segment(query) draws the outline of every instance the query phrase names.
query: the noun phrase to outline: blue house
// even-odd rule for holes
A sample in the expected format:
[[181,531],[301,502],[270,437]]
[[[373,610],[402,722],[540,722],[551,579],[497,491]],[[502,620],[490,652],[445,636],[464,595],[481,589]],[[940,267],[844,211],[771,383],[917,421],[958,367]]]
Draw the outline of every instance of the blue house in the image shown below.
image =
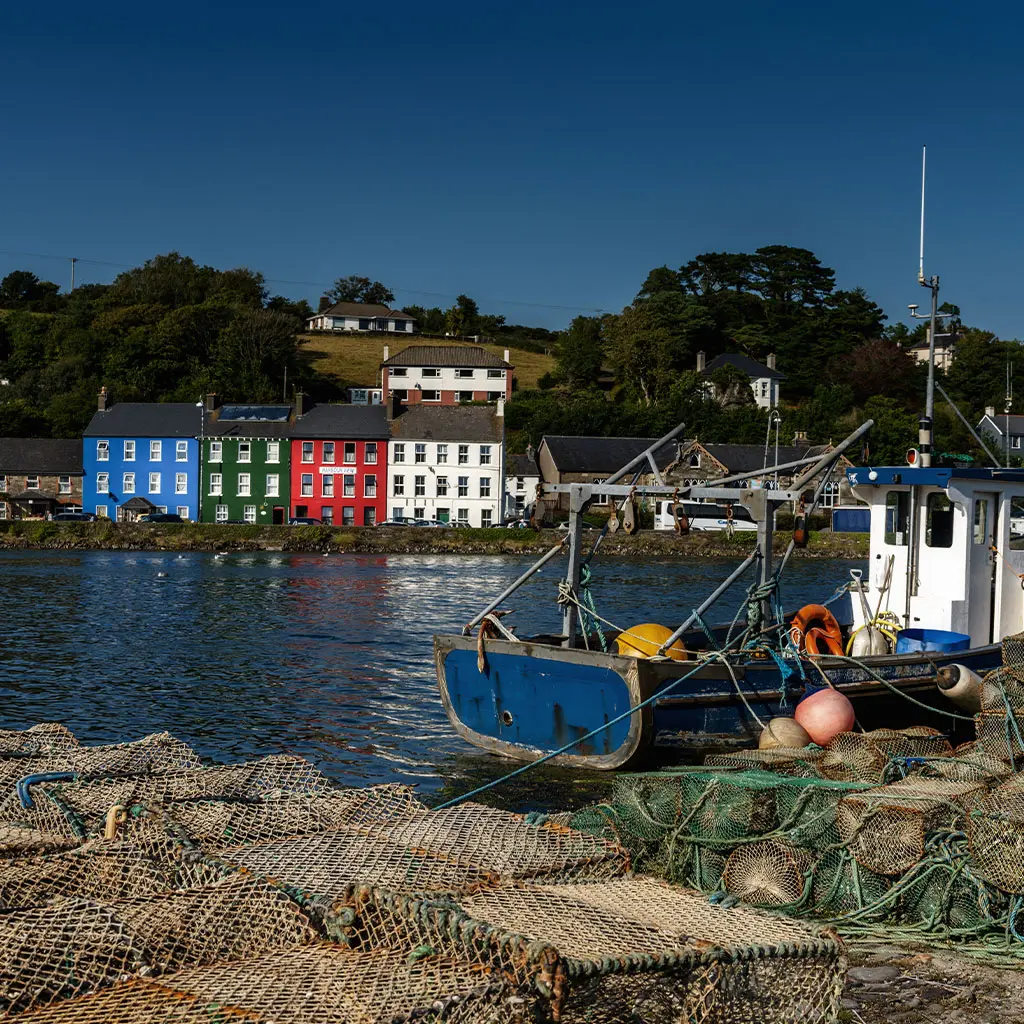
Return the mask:
[[149,512],[169,512],[197,522],[199,516],[199,489],[200,471],[199,438],[202,428],[203,406],[190,403],[111,403],[105,388],[99,394],[98,410],[84,432],[83,466],[84,472],[82,505],[85,511],[120,521],[131,521]]

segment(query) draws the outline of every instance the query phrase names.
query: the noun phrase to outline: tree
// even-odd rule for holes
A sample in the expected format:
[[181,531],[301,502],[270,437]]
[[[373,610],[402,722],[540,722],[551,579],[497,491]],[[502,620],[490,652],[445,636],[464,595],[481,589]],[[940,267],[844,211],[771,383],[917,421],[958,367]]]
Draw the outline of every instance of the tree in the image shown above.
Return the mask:
[[458,337],[463,337],[477,334],[479,330],[479,322],[480,318],[478,305],[474,300],[464,294],[457,296],[455,305],[445,311],[445,328],[448,334]]
[[314,315],[311,307],[306,299],[292,300],[280,295],[275,295],[267,301],[266,308],[292,316],[300,320],[304,323]]
[[882,338],[874,338],[862,343],[847,354],[835,357],[828,367],[827,378],[838,384],[842,383],[849,387],[856,402],[861,404],[874,395],[883,394],[901,401],[919,400],[923,394],[922,379],[923,365],[916,362],[912,356],[894,341]]
[[569,390],[579,390],[595,385],[599,375],[604,352],[601,318],[580,316],[573,319],[568,330],[559,336],[556,352],[558,377]]
[[19,270],[10,273],[0,281],[0,307],[11,309],[22,309],[41,312],[51,311],[57,308],[58,302],[59,285],[52,282],[42,281],[33,273]]
[[281,393],[285,369],[293,366],[297,355],[296,323],[293,318],[275,311],[260,309],[241,312],[221,334],[218,346],[219,375],[235,392],[257,401],[271,400]]
[[351,275],[343,278],[336,279],[332,288],[327,294],[332,302],[344,302],[389,305],[394,302],[395,297],[393,292],[379,281],[372,281],[366,277]]

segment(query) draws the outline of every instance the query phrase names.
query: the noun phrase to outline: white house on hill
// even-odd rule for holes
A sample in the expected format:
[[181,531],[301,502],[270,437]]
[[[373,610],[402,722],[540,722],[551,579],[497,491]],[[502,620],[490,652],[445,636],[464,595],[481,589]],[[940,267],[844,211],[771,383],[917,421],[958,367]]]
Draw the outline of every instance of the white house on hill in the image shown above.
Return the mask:
[[708,379],[716,369],[731,365],[748,376],[755,402],[761,408],[770,409],[778,406],[780,394],[780,383],[786,376],[776,369],[776,358],[774,352],[766,357],[766,364],[762,364],[745,355],[737,353],[719,355],[705,366],[705,352],[697,352],[697,371]]
[[384,305],[346,302],[339,302],[306,320],[307,330],[318,331],[381,332],[411,334],[415,332],[415,319],[402,310],[394,310]]

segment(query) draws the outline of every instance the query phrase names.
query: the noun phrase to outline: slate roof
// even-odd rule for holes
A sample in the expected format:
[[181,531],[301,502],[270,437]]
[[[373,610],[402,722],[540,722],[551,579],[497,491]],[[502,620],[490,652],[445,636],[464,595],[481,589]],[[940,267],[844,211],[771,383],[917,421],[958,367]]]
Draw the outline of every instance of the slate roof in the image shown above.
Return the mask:
[[328,315],[337,316],[350,316],[368,318],[378,317],[383,318],[399,318],[409,320],[416,320],[411,315],[400,309],[393,309],[381,304],[367,304],[348,302],[339,302],[315,316],[322,316]]
[[435,345],[416,345],[407,347],[380,364],[384,367],[398,366],[407,367],[448,367],[513,369],[513,365],[495,354],[477,346]]
[[[763,444],[705,444],[701,446],[711,456],[724,465],[729,473],[742,473],[763,469],[765,465],[765,450]],[[780,445],[778,449],[778,465],[825,454],[829,449],[828,445],[810,446]],[[776,464],[774,445],[769,445],[767,456],[769,468]]]
[[778,371],[770,368],[745,355],[737,353],[733,354],[722,354],[716,357],[705,366],[704,376],[708,376],[715,370],[728,365],[733,366],[752,378],[764,378],[785,379],[785,375]]
[[[993,416],[986,415],[979,424],[979,429],[985,424],[985,420],[988,420],[987,429],[992,430],[993,426],[998,435],[1005,437],[1007,418],[1005,414],[999,413]],[[1009,431],[1011,435],[1018,434],[1024,434],[1024,415],[1009,415]]]
[[392,439],[397,440],[426,440],[500,443],[502,439],[503,418],[497,416],[493,406],[426,406],[418,404],[405,408],[392,422]]
[[83,435],[87,437],[143,437],[152,438],[197,437],[200,426],[201,410],[193,403],[115,403],[106,410],[95,413]]
[[80,440],[8,438],[0,438],[0,475],[83,475],[83,448]]
[[291,436],[296,438],[379,439],[387,439],[390,435],[386,408],[382,405],[373,406],[338,404],[326,404],[315,406],[296,421]]
[[[542,439],[542,445],[546,445],[556,467],[560,473],[582,473],[611,474],[625,465],[658,440],[654,438],[605,437],[546,435]],[[677,458],[678,445],[676,441],[669,441],[655,452],[655,461],[661,471]]]
[[506,476],[521,476],[525,477],[534,476],[540,476],[540,472],[535,459],[531,459],[527,454],[511,454],[507,456],[506,465]]

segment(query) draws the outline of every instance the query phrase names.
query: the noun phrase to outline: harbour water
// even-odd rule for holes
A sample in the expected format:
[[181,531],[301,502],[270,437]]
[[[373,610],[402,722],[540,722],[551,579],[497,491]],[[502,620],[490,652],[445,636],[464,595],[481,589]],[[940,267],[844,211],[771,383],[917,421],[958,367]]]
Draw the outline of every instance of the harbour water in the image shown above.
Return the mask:
[[[428,801],[466,791],[515,767],[465,745],[451,730],[437,694],[430,644],[433,632],[455,631],[531,561],[516,557],[235,554],[230,555],[32,551],[0,554],[0,685],[3,698],[0,728],[24,728],[40,721],[62,721],[85,743],[115,742],[165,730],[187,741],[205,757],[222,762],[288,752],[308,757],[341,785],[397,781],[413,783]],[[631,560],[618,558],[595,562],[593,588],[600,614],[624,626],[648,620],[675,625],[736,565],[732,560]],[[493,794],[491,801],[516,810],[572,805],[595,795],[608,780],[547,768]],[[787,609],[828,598],[861,562],[796,559],[787,571],[783,596]],[[554,599],[557,572],[555,564],[508,602],[520,633],[558,628]],[[711,620],[731,619],[744,591],[737,585]]]

